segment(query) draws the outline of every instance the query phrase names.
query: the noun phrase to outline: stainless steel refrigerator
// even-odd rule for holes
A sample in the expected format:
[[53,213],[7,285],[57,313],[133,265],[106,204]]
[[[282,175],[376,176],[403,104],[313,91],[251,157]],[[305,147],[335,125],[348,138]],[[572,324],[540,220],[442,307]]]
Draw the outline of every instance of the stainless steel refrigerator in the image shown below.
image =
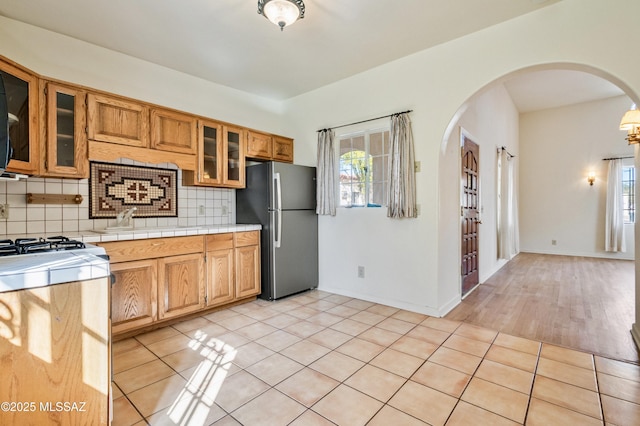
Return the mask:
[[318,286],[318,219],[315,212],[316,204],[316,168],[277,162],[267,162],[248,166],[246,170],[246,188],[236,190],[236,222],[240,224],[247,223],[258,223],[262,224],[261,241],[261,277],[262,291],[260,297],[267,300],[273,300],[314,288]]

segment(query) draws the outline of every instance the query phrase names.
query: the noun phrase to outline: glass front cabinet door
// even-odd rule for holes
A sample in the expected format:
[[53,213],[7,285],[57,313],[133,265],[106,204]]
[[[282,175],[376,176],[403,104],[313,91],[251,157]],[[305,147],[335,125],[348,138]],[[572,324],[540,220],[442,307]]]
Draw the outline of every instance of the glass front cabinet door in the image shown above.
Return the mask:
[[199,183],[209,185],[220,185],[222,182],[222,158],[223,154],[222,143],[222,126],[216,122],[206,121],[200,121],[198,130],[199,142]]
[[240,128],[228,126],[223,126],[224,138],[224,147],[223,182],[224,186],[239,188],[245,187],[245,157],[246,131]]
[[7,99],[9,114],[9,136],[13,154],[7,168],[8,171],[32,175],[37,173],[39,169],[38,128],[38,86],[37,77],[26,70],[8,61],[0,59],[0,74],[3,78]]
[[88,177],[87,141],[85,129],[86,125],[86,91],[49,82],[45,84],[44,94],[46,101],[46,153],[43,165],[44,169],[41,175],[63,177],[84,178]]

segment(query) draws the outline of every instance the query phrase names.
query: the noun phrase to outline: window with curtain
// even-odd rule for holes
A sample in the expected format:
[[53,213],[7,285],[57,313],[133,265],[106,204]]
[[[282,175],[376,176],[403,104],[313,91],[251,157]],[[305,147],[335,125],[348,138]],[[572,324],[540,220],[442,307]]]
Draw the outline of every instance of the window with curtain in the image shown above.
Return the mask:
[[610,252],[626,252],[624,228],[624,219],[623,174],[623,167],[621,159],[610,159],[608,166],[606,204],[605,227],[605,251]]
[[339,198],[341,207],[380,207],[386,204],[386,193],[389,175],[388,167],[389,147],[389,129],[380,129],[368,130],[339,136]]
[[623,215],[624,223],[635,224],[635,167],[631,166],[624,166],[622,172],[622,187],[623,209]]

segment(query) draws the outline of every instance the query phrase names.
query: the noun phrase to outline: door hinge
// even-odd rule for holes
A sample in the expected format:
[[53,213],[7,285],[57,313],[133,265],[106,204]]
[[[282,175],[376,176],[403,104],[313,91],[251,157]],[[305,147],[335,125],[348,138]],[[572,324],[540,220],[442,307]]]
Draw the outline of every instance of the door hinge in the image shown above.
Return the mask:
[[464,215],[464,208],[462,205],[460,208],[460,216],[463,217]]
[[206,304],[208,301],[208,297],[206,294],[204,297],[204,303]]

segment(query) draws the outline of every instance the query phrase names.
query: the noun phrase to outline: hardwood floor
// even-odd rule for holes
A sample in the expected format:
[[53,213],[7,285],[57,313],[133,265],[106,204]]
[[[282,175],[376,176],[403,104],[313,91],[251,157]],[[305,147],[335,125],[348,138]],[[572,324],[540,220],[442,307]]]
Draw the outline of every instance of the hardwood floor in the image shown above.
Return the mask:
[[635,320],[635,265],[633,261],[521,253],[464,299],[461,304],[446,315],[447,319],[458,320],[518,336],[589,352],[610,358],[639,363],[639,354],[631,337],[630,329]]

